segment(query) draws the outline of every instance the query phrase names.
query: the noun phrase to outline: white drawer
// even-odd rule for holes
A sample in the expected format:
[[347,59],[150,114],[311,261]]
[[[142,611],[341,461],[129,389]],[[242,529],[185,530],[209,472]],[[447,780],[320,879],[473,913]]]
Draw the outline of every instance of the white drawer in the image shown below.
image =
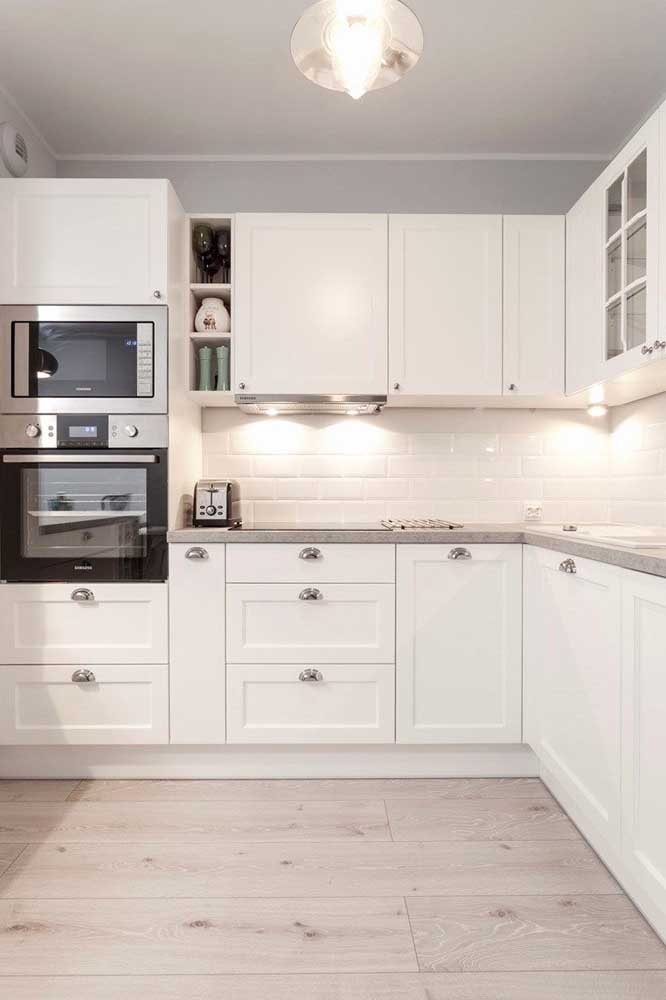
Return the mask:
[[[389,584],[325,584],[306,588],[299,584],[229,584],[227,588],[227,663],[393,663],[395,640],[395,587]],[[318,599],[305,599],[313,589]]]
[[[0,744],[10,745],[33,744],[163,744],[168,742],[168,665],[95,665],[89,667],[52,665],[36,666],[0,667]],[[90,680],[77,682],[76,670],[91,672]]]
[[236,544],[227,545],[227,578],[229,582],[248,583],[326,582],[339,583],[395,583],[395,546],[383,544],[274,544],[260,543]]
[[[0,584],[0,663],[10,664],[139,663],[168,663],[168,601],[166,584],[118,583],[92,583],[88,584]],[[92,600],[76,600],[82,590],[93,594]]]
[[[232,665],[227,668],[227,725],[228,743],[394,743],[394,667],[390,665],[375,666],[361,665],[333,665],[305,666],[301,664],[275,665]],[[305,671],[316,672],[317,680],[299,680]]]

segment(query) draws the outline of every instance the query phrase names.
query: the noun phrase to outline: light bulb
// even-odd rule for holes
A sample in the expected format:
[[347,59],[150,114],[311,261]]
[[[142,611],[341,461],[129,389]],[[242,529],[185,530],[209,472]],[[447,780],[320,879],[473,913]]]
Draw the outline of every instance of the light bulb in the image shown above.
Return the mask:
[[277,416],[279,411],[275,408],[268,408],[265,412],[266,415],[272,417]]
[[604,404],[598,403],[589,406],[587,410],[588,415],[592,417],[601,417],[606,415],[608,411],[608,407]]
[[330,54],[333,71],[341,87],[354,99],[359,99],[373,86],[381,70],[383,57],[392,36],[387,21],[382,15],[382,4],[372,0],[339,0],[336,14],[324,29],[323,42]]

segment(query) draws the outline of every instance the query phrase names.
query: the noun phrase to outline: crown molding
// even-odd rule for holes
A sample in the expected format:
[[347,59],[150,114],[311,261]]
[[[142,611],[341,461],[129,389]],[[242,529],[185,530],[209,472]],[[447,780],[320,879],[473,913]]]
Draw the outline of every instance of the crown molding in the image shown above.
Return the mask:
[[375,154],[358,153],[328,154],[308,154],[304,153],[284,154],[155,154],[148,153],[140,154],[53,154],[58,162],[203,162],[241,163],[256,162],[262,163],[321,162],[432,162],[465,161],[553,161],[608,162],[612,154],[570,153],[546,154],[542,153],[489,153],[397,153]]

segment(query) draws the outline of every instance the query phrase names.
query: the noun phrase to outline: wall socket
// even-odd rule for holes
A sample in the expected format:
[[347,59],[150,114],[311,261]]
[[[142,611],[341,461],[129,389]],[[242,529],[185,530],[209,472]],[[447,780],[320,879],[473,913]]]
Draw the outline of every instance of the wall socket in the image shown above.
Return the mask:
[[524,504],[524,520],[534,522],[543,520],[543,507],[541,503],[530,503],[528,502]]

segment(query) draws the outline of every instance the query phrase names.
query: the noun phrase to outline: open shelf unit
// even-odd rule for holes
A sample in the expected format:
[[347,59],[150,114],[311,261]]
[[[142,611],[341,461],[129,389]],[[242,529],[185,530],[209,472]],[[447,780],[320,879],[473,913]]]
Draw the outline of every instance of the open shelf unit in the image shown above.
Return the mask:
[[[226,273],[219,271],[212,282],[204,282],[192,248],[192,229],[198,223],[206,223],[215,231],[224,230],[228,232],[231,242],[231,250],[233,256],[233,215],[223,213],[197,213],[190,215],[187,230],[186,264],[189,283],[189,294],[187,304],[189,337],[190,345],[188,355],[187,387],[190,398],[202,406],[233,406],[233,393],[229,390],[216,390],[202,391],[198,390],[198,349],[203,346],[217,347],[226,344],[230,349],[230,372],[231,374],[231,361],[233,321],[232,298],[232,280],[231,269]],[[232,329],[225,333],[195,331],[194,320],[202,301],[206,296],[222,299],[232,316]]]

